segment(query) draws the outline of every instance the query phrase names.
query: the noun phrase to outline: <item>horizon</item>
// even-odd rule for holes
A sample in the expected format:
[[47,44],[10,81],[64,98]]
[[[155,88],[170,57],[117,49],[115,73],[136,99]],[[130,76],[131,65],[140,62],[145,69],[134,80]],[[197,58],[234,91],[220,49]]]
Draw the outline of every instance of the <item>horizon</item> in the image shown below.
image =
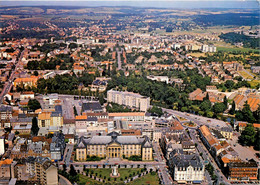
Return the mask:
[[129,1],[103,1],[58,1],[60,0],[50,1],[46,0],[40,1],[33,1],[29,0],[25,1],[17,1],[8,0],[0,2],[0,7],[5,7],[12,6],[16,7],[25,6],[62,6],[81,7],[79,6],[86,7],[127,7],[150,8],[155,8],[178,9],[204,9],[208,8],[225,9],[259,9],[259,1],[242,1],[238,0],[228,1],[219,1],[207,0],[198,1],[194,0],[186,1],[159,1],[161,2],[147,0],[141,1],[137,1],[133,0]]

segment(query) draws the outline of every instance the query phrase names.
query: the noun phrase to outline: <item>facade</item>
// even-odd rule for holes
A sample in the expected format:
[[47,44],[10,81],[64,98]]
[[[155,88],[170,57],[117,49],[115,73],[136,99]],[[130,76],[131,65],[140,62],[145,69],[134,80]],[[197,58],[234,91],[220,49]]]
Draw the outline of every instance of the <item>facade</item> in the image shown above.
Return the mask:
[[116,132],[112,132],[106,136],[94,136],[90,138],[87,138],[81,137],[77,145],[76,152],[76,159],[80,161],[83,161],[87,159],[87,156],[97,156],[103,158],[122,158],[126,157],[127,158],[133,155],[137,155],[142,157],[143,160],[148,160],[146,161],[152,160],[152,145],[150,141],[147,137],[143,138],[139,138],[135,136],[121,136],[117,133]]
[[223,136],[224,137],[227,139],[232,139],[233,135],[233,129],[228,127],[222,127],[220,131],[220,132]]
[[249,180],[257,180],[258,168],[258,166],[256,162],[255,161],[243,162],[239,161],[241,162],[232,162],[228,164],[229,173],[228,175],[228,179],[231,180],[240,180],[238,181],[244,180],[248,181]]
[[116,120],[120,120],[135,121],[145,121],[145,113],[143,112],[121,112],[119,113],[108,113],[109,118]]
[[5,106],[1,106],[0,109],[0,120],[4,120],[12,118],[12,107]]
[[64,152],[66,143],[65,142],[65,137],[63,133],[59,132],[55,132],[53,137],[52,138],[52,144],[51,142],[50,147],[51,159],[58,160],[60,160],[61,159]]
[[22,175],[24,175],[28,176],[28,178],[24,180],[28,180],[34,182],[41,185],[58,185],[58,174],[57,169],[52,163],[49,158],[39,157],[28,157],[26,160],[26,170],[25,172],[21,172],[22,166],[16,168],[16,173],[17,177],[20,173],[20,178],[22,178],[21,174]]
[[37,83],[38,77],[32,76],[33,77],[25,78],[19,78],[15,79],[13,84],[15,89],[19,86],[30,87],[36,87],[37,85]]
[[47,127],[51,126],[51,118],[50,120],[51,116],[51,112],[41,112],[43,113],[39,113],[38,116],[38,124],[39,128],[43,127]]
[[140,109],[140,111],[142,111],[146,112],[150,107],[150,98],[148,97],[146,97],[136,93],[124,91],[117,91],[110,89],[107,93],[107,98],[108,102],[111,102],[116,103],[122,105],[128,106],[132,108]]
[[200,155],[195,154],[189,155],[184,155],[182,151],[177,149],[173,151],[170,155],[169,164],[169,166],[173,179],[179,183],[201,183],[204,179],[204,172],[205,168],[203,163],[199,156]]

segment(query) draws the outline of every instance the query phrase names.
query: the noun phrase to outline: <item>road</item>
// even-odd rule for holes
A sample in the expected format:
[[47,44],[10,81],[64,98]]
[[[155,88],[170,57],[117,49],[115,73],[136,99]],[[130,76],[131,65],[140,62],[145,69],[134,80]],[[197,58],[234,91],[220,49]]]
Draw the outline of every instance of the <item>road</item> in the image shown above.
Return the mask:
[[65,176],[59,175],[60,179],[59,177],[59,185],[72,185],[69,180],[64,177]]
[[0,105],[3,101],[3,99],[5,95],[9,92],[10,92],[11,89],[13,85],[14,75],[17,70],[23,67],[21,63],[22,58],[24,53],[24,51],[22,51],[18,60],[16,60],[15,64],[15,68],[12,72],[10,76],[8,81],[6,82],[0,95]]
[[[229,125],[223,121],[216,119],[209,118],[192,114],[184,112],[182,112],[174,110],[162,108],[163,111],[168,113],[171,114],[179,116],[184,118],[190,121],[192,121],[198,125],[198,126],[205,125],[212,127],[214,127],[218,129],[222,127],[226,127]],[[195,127],[194,129],[196,129]]]
[[121,57],[122,49],[120,52],[118,48],[116,48],[117,54],[118,66],[118,70],[121,70],[122,68],[122,64]]
[[63,161],[68,167],[70,165],[71,157],[73,151],[74,145],[72,144],[68,144],[67,142],[66,147],[64,153]]
[[158,144],[157,143],[153,143],[153,148],[155,153],[157,157],[158,162],[162,163],[164,164],[158,165],[159,170],[158,173],[158,174],[161,179],[162,184],[167,184],[165,185],[172,184],[173,184],[173,181],[169,173],[167,172],[166,165],[165,161],[166,161],[163,156],[163,154]]
[[[194,130],[189,129],[189,131],[191,138],[194,142],[195,143],[197,143],[197,149],[199,153],[202,153],[202,157],[204,161],[206,161],[211,162],[212,166],[213,166],[215,171],[214,172],[217,176],[218,181],[217,184],[223,183],[226,184],[230,184],[226,177],[224,176],[218,166],[215,162],[213,158],[209,152],[199,139],[197,139],[196,135],[196,131]],[[209,176],[206,178],[209,179]],[[206,175],[208,174],[206,173],[205,173]],[[209,183],[211,181],[210,179]]]

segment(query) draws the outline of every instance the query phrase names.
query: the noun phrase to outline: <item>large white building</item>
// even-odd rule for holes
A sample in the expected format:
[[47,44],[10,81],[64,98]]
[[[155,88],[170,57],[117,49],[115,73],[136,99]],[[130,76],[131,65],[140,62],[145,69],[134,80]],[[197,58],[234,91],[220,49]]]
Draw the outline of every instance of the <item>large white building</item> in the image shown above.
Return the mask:
[[147,111],[150,107],[150,98],[148,97],[146,97],[136,93],[124,91],[117,91],[110,89],[107,93],[107,101],[110,102],[116,103],[122,105],[128,106],[132,108],[140,109],[140,111]]
[[205,168],[203,163],[198,154],[193,154],[187,155],[183,154],[183,150],[181,149],[176,149],[170,154],[169,161],[169,166],[173,179],[179,183],[201,183],[204,179],[204,172]]
[[4,137],[0,137],[0,156],[4,154],[5,152],[4,141]]

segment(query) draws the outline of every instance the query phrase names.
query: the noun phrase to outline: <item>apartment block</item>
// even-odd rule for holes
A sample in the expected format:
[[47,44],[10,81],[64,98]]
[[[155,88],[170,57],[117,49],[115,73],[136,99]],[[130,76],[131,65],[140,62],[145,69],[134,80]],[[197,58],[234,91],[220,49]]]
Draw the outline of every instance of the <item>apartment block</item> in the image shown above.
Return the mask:
[[128,106],[132,108],[140,109],[140,111],[142,111],[146,112],[150,107],[150,98],[148,97],[146,97],[136,93],[124,91],[117,91],[110,89],[107,93],[107,98],[108,102],[111,102],[116,103],[122,105]]

